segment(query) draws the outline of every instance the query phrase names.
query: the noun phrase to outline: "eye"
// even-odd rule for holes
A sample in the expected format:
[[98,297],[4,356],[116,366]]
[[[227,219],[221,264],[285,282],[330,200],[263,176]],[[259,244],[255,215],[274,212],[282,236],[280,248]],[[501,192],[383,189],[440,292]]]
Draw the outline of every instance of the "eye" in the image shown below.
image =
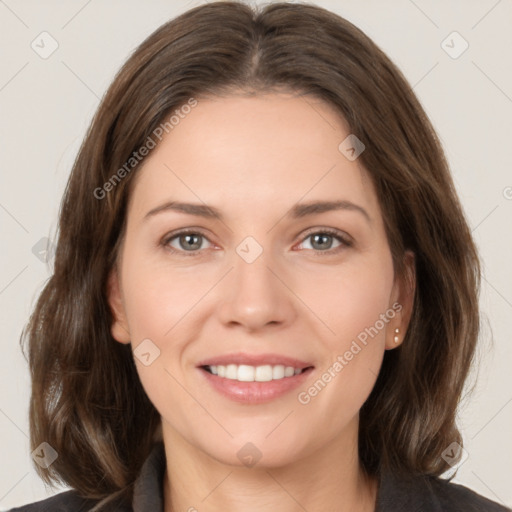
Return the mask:
[[[344,248],[352,246],[352,242],[347,236],[336,230],[326,228],[319,230],[311,232],[303,239],[302,244],[309,239],[311,240],[310,245],[312,247],[304,247],[307,249],[311,249],[318,252],[322,252],[335,253]],[[337,241],[338,245],[332,248],[333,240]]]
[[162,245],[170,249],[174,253],[190,253],[190,255],[195,255],[202,249],[204,249],[203,242],[208,239],[202,234],[198,232],[188,230],[190,231],[184,231],[172,234],[162,241]]
[[[202,250],[208,248],[203,245],[205,241],[211,243],[205,235],[197,231],[193,231],[189,229],[176,233],[171,233],[161,241],[161,245],[173,253],[188,256],[198,256]],[[336,253],[344,248],[352,246],[353,242],[348,236],[339,231],[328,228],[319,229],[315,227],[316,231],[310,231],[302,240],[301,245],[309,239],[311,239],[310,246],[304,248],[320,253]],[[333,241],[337,241],[338,245],[333,248]]]

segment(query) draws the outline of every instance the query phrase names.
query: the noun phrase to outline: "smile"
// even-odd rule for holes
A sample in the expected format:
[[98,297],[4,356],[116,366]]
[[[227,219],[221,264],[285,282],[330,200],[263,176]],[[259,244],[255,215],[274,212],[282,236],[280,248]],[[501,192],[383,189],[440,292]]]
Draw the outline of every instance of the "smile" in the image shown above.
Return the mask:
[[314,369],[312,365],[305,368],[296,368],[292,366],[276,365],[260,365],[258,366],[230,364],[226,365],[205,365],[197,368],[207,385],[221,396],[235,402],[247,405],[255,405],[269,402],[278,398],[285,396],[295,389],[305,386],[305,382]]
[[298,368],[292,366],[276,365],[264,365],[258,366],[229,364],[227,365],[206,365],[204,368],[212,374],[224,378],[241,382],[266,382],[274,380],[279,380],[297,375],[303,372],[306,369]]

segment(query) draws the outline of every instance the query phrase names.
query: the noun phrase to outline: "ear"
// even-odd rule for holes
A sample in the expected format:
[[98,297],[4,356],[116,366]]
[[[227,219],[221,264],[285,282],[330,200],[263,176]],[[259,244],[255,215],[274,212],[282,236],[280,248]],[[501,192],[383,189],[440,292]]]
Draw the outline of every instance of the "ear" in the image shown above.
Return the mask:
[[131,338],[127,321],[125,309],[122,298],[120,283],[117,266],[114,267],[109,275],[107,285],[107,298],[113,317],[113,321],[110,328],[112,337],[116,340],[121,343],[127,344],[131,342]]
[[414,298],[416,286],[416,279],[415,256],[411,250],[406,250],[404,257],[404,271],[401,276],[396,276],[392,294],[392,298],[390,306],[396,313],[395,317],[389,322],[385,345],[386,350],[390,350],[399,346],[403,341],[411,319],[414,302]]

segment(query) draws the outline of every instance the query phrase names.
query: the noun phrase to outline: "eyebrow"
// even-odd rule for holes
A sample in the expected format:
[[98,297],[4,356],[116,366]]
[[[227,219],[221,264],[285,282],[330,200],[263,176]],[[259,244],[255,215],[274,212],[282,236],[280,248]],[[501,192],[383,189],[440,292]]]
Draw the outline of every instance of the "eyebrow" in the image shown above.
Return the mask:
[[[339,200],[335,201],[316,201],[294,205],[286,216],[296,219],[311,215],[332,211],[345,210],[359,212],[371,223],[371,218],[367,211],[362,207],[356,204],[346,200]],[[167,202],[150,210],[145,216],[144,220],[154,216],[159,213],[169,211],[174,211],[197,216],[219,220],[223,221],[223,214],[216,208],[205,204],[187,203],[176,201],[167,201]]]

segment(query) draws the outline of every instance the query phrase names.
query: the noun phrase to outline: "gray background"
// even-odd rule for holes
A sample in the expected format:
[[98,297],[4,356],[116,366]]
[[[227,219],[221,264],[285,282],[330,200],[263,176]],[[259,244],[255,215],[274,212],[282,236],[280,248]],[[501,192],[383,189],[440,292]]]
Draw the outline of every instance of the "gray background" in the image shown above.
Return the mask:
[[[0,442],[2,446],[0,472],[0,510],[46,497],[57,491],[46,490],[34,471],[28,446],[28,407],[31,380],[17,341],[37,296],[51,271],[51,258],[45,263],[42,238],[54,239],[59,205],[74,157],[101,96],[128,55],[149,34],[168,19],[202,2],[194,1],[88,0],[70,2],[23,0],[0,0],[0,134],[1,144],[0,218],[2,249],[0,253],[0,299],[2,350],[0,361]],[[386,1],[323,1],[315,2],[342,15],[366,32],[405,73],[437,130],[449,159],[454,178],[483,260],[484,277],[481,303],[484,319],[477,386],[472,396],[463,402],[459,415],[468,457],[459,470],[455,480],[492,499],[512,506],[510,463],[512,459],[512,392],[510,366],[512,358],[512,274],[510,263],[512,252],[512,165],[511,149],[512,87],[512,4],[511,0],[450,1],[400,0]],[[32,47],[32,43],[40,53],[51,49],[52,39],[39,35],[46,30],[59,45],[55,52],[44,60]],[[470,47],[455,59],[465,42],[451,34],[456,30]]]

